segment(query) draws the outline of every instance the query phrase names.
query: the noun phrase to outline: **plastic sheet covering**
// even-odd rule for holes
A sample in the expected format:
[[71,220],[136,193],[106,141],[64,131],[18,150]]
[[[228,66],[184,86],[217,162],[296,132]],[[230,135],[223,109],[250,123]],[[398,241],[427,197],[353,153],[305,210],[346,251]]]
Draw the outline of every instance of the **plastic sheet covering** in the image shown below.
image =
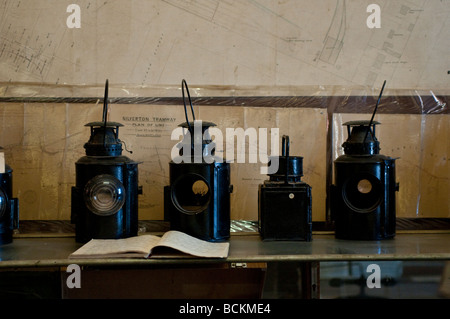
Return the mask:
[[255,221],[237,220],[233,220],[231,221],[230,230],[232,232],[238,233],[241,232],[258,232],[258,223]]
[[[21,220],[70,220],[70,191],[75,182],[75,162],[85,154],[83,146],[89,137],[89,131],[84,125],[101,117],[104,88],[100,86],[28,85],[6,83],[0,86],[0,144],[4,149],[7,164],[13,168],[14,192],[19,199]],[[270,156],[270,129],[279,128],[279,135],[290,135],[292,155],[303,157],[304,181],[312,186],[313,208],[313,221],[327,220],[327,191],[332,179],[333,160],[343,153],[341,146],[346,137],[346,129],[341,125],[346,121],[356,119],[370,119],[380,88],[364,87],[238,87],[200,86],[188,83],[197,119],[214,122],[225,138],[227,129],[267,128],[267,151]],[[374,120],[382,123],[376,128],[382,154],[397,158],[397,177],[400,187],[397,197],[397,215],[403,217],[449,217],[449,127],[450,123],[449,92],[429,90],[390,90],[387,85]],[[109,119],[124,124],[119,133],[124,145],[124,154],[139,162],[139,182],[144,192],[139,198],[139,220],[163,220],[163,187],[168,184],[171,150],[179,140],[170,138],[174,129],[185,120],[180,86],[140,87],[127,87],[109,83]],[[263,164],[258,157],[256,163],[249,162],[249,139],[244,143],[245,163],[231,163],[231,182],[233,186],[231,216],[232,220],[251,221],[257,220],[257,188],[268,177],[259,171]],[[218,156],[226,155],[225,149],[218,143]]]

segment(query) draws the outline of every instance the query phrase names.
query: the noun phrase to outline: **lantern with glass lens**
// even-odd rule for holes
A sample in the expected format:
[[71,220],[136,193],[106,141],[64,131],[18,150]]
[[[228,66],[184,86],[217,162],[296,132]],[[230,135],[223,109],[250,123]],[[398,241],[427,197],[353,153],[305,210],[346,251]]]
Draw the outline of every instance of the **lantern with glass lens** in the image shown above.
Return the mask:
[[277,172],[269,175],[269,180],[264,181],[264,183],[259,185],[258,194],[258,224],[260,234],[263,240],[285,240],[308,241],[312,241],[312,205],[311,186],[301,180],[303,173],[303,157],[289,155],[289,136],[282,136],[282,156],[279,157],[278,162],[279,166]]
[[[5,164],[3,159],[0,175],[0,244],[7,244],[13,242],[13,231],[19,227],[19,214],[18,199],[12,197],[12,174],[13,170],[9,165]],[[3,157],[4,155],[2,152],[1,154]]]
[[384,87],[384,83],[378,101],[370,121],[351,121],[343,124],[347,126],[348,138],[343,144],[345,154],[338,157],[334,162],[334,183],[331,187],[331,215],[335,225],[335,237],[341,239],[366,240],[378,240],[391,238],[395,237],[396,219],[396,203],[395,196],[400,186],[396,183],[395,164],[395,159],[385,155],[379,154],[380,146],[375,134],[375,126],[380,123],[373,120]]
[[76,227],[76,242],[86,242],[93,238],[100,239],[115,239],[136,236],[138,231],[138,195],[142,192],[138,184],[138,163],[122,155],[122,142],[119,138],[119,127],[124,126],[120,123],[107,121],[108,105],[108,79],[106,82],[102,121],[85,124],[90,128],[90,139],[84,146],[87,154],[76,162],[76,186],[72,187],[71,218]]
[[[165,219],[169,221],[171,229],[181,231],[203,240],[215,242],[228,240],[230,233],[230,194],[232,190],[230,183],[230,164],[223,159],[215,156],[215,144],[211,139],[208,128],[216,124],[209,122],[204,122],[200,120],[196,120],[186,81],[182,80],[182,87],[186,122],[179,125],[184,131],[183,140],[178,144],[179,152],[175,158],[169,163],[170,175],[170,185],[164,188],[164,209]],[[193,121],[188,121],[184,91],[186,87],[193,117]]]

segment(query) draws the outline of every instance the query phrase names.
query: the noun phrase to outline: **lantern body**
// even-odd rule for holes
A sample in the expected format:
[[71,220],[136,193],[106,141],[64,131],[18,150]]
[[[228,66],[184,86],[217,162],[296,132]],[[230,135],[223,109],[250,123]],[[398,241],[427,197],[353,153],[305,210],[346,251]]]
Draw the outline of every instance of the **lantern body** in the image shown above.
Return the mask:
[[[164,205],[165,209],[165,219],[169,220],[171,229],[181,231],[203,240],[214,242],[227,240],[230,235],[230,194],[232,190],[230,183],[230,164],[221,158],[214,156],[215,145],[211,142],[207,129],[215,123],[205,122],[200,120],[189,123],[184,123],[179,126],[189,129],[180,145],[179,157],[177,157],[169,163],[170,173],[170,185],[165,187]],[[201,135],[193,131],[198,129]]]
[[312,205],[311,186],[301,180],[303,173],[303,157],[289,155],[289,137],[284,135],[282,141],[283,145],[282,156],[278,156],[278,168],[277,172],[273,174],[269,174],[269,179],[260,184],[258,190],[258,226],[260,234],[263,240],[287,240],[308,241],[312,240]]
[[165,186],[165,203],[166,213],[170,222],[170,228],[174,230],[178,230],[203,240],[215,242],[227,240],[230,235],[230,168],[228,163],[177,163],[169,162],[170,172],[170,186]]
[[125,156],[109,157],[84,156],[76,162],[76,186],[72,188],[72,221],[76,226],[76,242],[86,242],[93,238],[102,239],[115,239],[136,236],[138,231],[138,196],[140,192],[138,184],[138,164]]
[[[373,122],[373,127],[368,127],[366,120],[343,123],[348,126],[349,138],[343,145],[345,153],[337,158],[334,162],[334,184],[331,188],[331,215],[335,224],[335,237],[341,239],[366,240],[377,240],[393,238],[395,234],[396,220],[396,201],[395,196],[399,186],[396,182],[395,165],[395,159],[384,155],[379,154],[379,143],[375,136],[375,126],[379,122]],[[367,134],[369,128],[371,134]]]
[[259,186],[258,197],[259,231],[263,240],[285,240],[312,241],[312,236],[311,205],[312,201],[311,192],[311,187],[303,182],[286,184],[267,181]]
[[12,168],[5,164],[5,172],[0,174],[0,244],[7,244],[13,242],[13,230],[18,228],[19,224],[19,214],[18,199],[12,197]]
[[376,155],[368,157],[358,157],[343,155],[334,161],[335,169],[335,187],[333,194],[332,208],[334,212],[335,222],[335,237],[343,239],[370,240],[386,239],[395,237],[396,209],[395,193],[397,189],[395,181],[395,160],[382,155]]

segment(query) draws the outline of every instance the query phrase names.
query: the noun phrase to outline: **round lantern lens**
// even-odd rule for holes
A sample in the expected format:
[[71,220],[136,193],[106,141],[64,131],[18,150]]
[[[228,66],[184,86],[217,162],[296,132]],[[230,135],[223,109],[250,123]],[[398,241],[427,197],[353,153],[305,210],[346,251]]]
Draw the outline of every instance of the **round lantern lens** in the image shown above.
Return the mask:
[[125,189],[122,183],[115,177],[111,175],[97,175],[87,183],[84,189],[84,198],[86,206],[94,213],[103,216],[112,215],[121,209],[125,201]]
[[367,173],[360,173],[354,175],[345,182],[342,191],[343,199],[347,206],[354,211],[361,213],[367,213],[372,211],[380,205],[383,197],[382,185],[380,180],[374,175]]
[[192,215],[202,212],[207,209],[211,198],[211,190],[206,180],[201,176],[197,174],[191,173],[182,176],[175,181],[172,188],[172,198],[173,202],[178,209],[185,214]]

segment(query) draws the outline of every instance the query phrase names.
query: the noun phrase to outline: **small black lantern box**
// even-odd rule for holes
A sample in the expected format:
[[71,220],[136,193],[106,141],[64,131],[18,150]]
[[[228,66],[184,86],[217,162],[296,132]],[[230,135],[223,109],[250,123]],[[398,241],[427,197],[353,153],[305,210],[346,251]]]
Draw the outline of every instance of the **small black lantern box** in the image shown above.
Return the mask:
[[[0,244],[7,244],[13,242],[13,230],[18,228],[19,224],[19,214],[18,199],[12,197],[12,174],[13,170],[10,166],[4,163],[3,159],[0,170]],[[3,152],[1,155],[4,156]]]
[[380,146],[375,134],[375,126],[380,123],[373,120],[381,95],[383,88],[370,121],[351,121],[343,124],[347,126],[348,138],[343,144],[345,154],[338,157],[334,162],[334,185],[331,185],[331,216],[335,223],[335,237],[340,239],[363,240],[378,240],[391,238],[395,237],[396,209],[395,196],[399,186],[396,182],[395,165],[395,159],[384,155],[379,154]]
[[[191,101],[186,81],[182,80],[182,87],[186,122],[178,125],[187,130],[179,146],[179,156],[172,159],[169,164],[170,174],[170,185],[164,187],[164,209],[165,219],[169,221],[171,230],[178,230],[200,239],[213,242],[225,241],[229,239],[230,233],[230,194],[232,190],[230,183],[230,164],[223,159],[215,156],[215,146],[209,135],[208,128],[216,125],[213,123],[196,120]],[[184,92],[185,87],[187,92],[192,111],[193,121],[188,121]]]
[[287,240],[308,241],[312,241],[312,204],[311,187],[306,183],[300,180],[303,175],[303,157],[289,155],[289,136],[282,136],[282,156],[280,156],[278,161],[279,165],[278,171],[273,174],[269,174],[269,180],[259,185],[258,196],[258,213],[259,231],[263,240]]
[[91,135],[89,140],[84,146],[87,154],[76,162],[76,186],[72,187],[71,216],[72,223],[76,224],[76,241],[84,243],[94,238],[99,239],[115,239],[136,236],[138,231],[138,196],[141,192],[138,182],[138,163],[122,155],[122,142],[118,136],[119,127],[124,125],[119,123],[107,121],[108,105],[108,79],[105,86],[105,93],[103,111],[103,118],[101,122],[92,122],[85,125],[90,127]]

